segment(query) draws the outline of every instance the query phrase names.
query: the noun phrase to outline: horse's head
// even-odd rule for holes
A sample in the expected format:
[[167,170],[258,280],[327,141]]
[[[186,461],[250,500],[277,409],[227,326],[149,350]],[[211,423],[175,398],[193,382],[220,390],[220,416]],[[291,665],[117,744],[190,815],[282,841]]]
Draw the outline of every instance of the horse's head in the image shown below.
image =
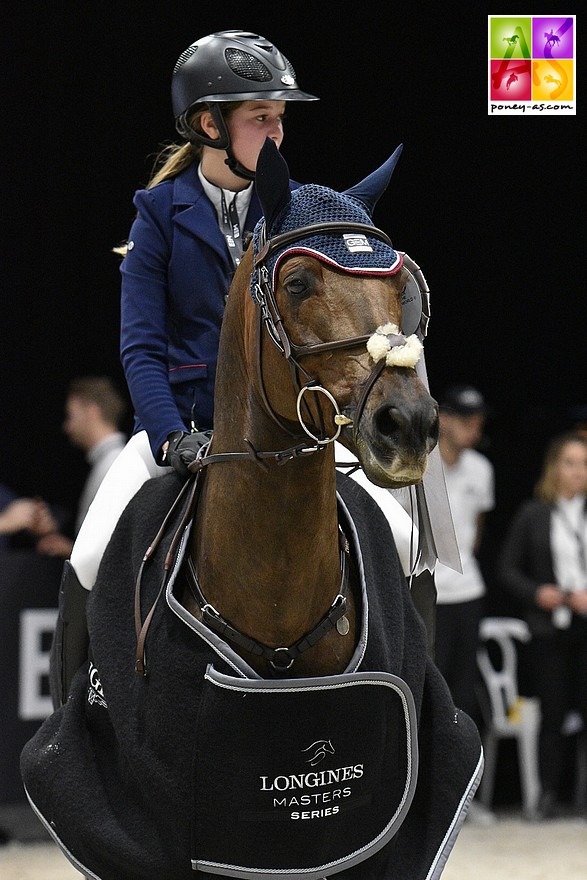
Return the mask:
[[[262,370],[263,396],[276,419],[290,428],[295,423],[322,444],[338,437],[358,458],[370,480],[383,487],[401,487],[421,480],[426,468],[428,454],[436,444],[438,427],[437,407],[414,368],[420,356],[427,317],[422,315],[422,298],[428,291],[417,265],[393,248],[387,236],[373,225],[370,214],[390,179],[401,148],[378,170],[344,194],[312,184],[290,192],[288,166],[269,140],[259,157],[257,183],[265,218],[255,229],[252,292],[274,345],[265,345]],[[289,366],[297,394],[291,395],[292,381],[284,381],[284,363]]]

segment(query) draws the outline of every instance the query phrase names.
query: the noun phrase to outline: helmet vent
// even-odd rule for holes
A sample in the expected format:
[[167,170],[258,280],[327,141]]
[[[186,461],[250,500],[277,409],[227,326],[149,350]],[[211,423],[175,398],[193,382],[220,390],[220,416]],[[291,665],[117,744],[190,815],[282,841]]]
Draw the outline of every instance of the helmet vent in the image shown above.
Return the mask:
[[230,69],[236,74],[246,79],[258,82],[264,82],[271,81],[273,77],[270,71],[265,65],[252,55],[239,49],[227,48],[225,52],[226,61]]
[[198,47],[198,44],[193,44],[186,49],[179,57],[175,65],[173,72],[175,74],[183,64],[189,60],[195,53]]

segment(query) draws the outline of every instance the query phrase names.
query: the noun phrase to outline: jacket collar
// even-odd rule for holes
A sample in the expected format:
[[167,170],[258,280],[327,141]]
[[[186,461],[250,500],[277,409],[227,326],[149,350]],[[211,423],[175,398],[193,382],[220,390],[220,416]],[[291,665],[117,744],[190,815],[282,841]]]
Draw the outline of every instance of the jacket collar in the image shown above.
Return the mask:
[[[229,262],[226,245],[218,224],[215,209],[205,193],[197,173],[197,165],[194,163],[174,178],[173,197],[173,222],[180,226],[207,243]],[[252,231],[262,212],[259,200],[254,188],[246,220],[244,231]]]

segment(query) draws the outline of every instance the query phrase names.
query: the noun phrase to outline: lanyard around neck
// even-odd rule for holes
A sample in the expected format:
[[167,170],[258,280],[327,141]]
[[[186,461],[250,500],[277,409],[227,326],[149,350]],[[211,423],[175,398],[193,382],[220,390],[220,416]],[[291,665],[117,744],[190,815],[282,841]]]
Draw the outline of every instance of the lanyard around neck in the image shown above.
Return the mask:
[[[587,576],[587,553],[584,534],[575,528],[571,522],[566,511],[562,507],[561,505],[557,505],[557,510],[562,524],[575,539],[577,544],[578,556],[579,565],[583,573]],[[584,526],[585,523],[585,514],[583,511],[582,520]]]
[[227,206],[225,195],[221,189],[221,226],[232,262],[235,269],[238,267],[242,257],[242,240],[236,203],[237,196],[236,193],[229,206]]

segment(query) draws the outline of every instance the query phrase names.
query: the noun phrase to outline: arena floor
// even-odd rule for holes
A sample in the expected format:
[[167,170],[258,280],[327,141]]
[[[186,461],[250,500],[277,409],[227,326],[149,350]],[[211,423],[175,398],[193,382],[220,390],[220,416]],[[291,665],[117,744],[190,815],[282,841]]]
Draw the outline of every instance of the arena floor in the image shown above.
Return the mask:
[[[585,880],[587,876],[587,820],[571,819],[534,823],[527,822],[510,813],[498,814],[498,821],[489,828],[466,823],[452,852],[442,876],[444,880],[469,880],[473,876],[478,880],[511,880],[512,876],[520,880]],[[12,842],[0,848],[0,877],[4,880],[80,880],[81,875],[70,865],[57,848],[50,841]]]

